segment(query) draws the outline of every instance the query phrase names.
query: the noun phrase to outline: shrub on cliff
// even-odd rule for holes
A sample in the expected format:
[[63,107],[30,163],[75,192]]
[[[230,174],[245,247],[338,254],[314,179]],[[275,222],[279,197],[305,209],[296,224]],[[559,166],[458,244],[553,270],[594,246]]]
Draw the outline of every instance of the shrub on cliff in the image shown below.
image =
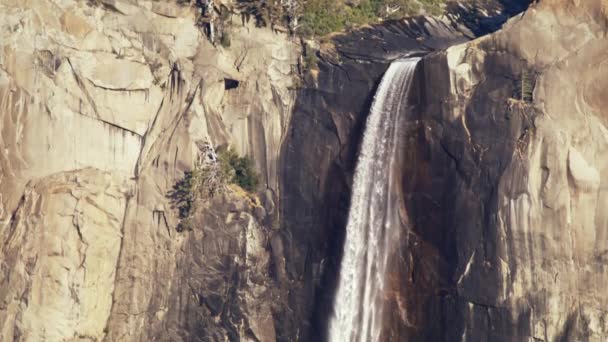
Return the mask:
[[310,0],[304,7],[304,11],[301,20],[301,28],[300,32],[304,35],[308,36],[319,35],[324,35],[344,29],[344,19],[340,12],[341,12],[342,6],[337,2],[325,0]]
[[201,200],[208,199],[219,193],[223,192],[227,183],[236,184],[248,192],[252,192],[257,189],[259,182],[259,176],[254,170],[252,161],[246,157],[240,157],[236,151],[231,148],[220,153],[217,159],[213,158],[199,164],[192,170],[185,172],[183,178],[179,179],[173,186],[173,188],[167,195],[171,202],[173,208],[177,208],[180,221],[177,227],[177,231],[192,230],[192,220]]
[[185,172],[184,177],[176,182],[168,195],[171,200],[172,205],[178,209],[178,216],[180,221],[177,227],[177,231],[192,230],[192,216],[196,210],[197,203],[201,196],[201,190],[203,183],[203,171],[197,167],[194,170]]
[[178,216],[180,220],[177,231],[192,230],[192,218],[196,211],[201,200],[207,199],[223,192],[227,181],[219,163],[214,163],[205,163],[196,166],[193,170],[185,172],[183,178],[178,180],[173,186],[173,189],[169,192],[167,196],[170,200],[173,207],[178,209]]
[[259,175],[254,171],[252,161],[246,157],[240,157],[234,149],[228,149],[218,154],[222,172],[230,183],[236,184],[247,191],[252,192],[256,190],[259,184]]

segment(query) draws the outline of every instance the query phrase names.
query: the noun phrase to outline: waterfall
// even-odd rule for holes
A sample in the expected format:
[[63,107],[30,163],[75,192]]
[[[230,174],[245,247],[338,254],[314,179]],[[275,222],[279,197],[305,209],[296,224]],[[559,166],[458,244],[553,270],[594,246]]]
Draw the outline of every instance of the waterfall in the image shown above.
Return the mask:
[[392,187],[394,175],[393,168],[397,155],[400,111],[407,105],[406,100],[418,59],[397,60],[391,64],[384,76],[377,92],[368,118],[355,174],[339,280],[334,303],[334,311],[329,324],[329,342],[379,341],[382,326],[383,294],[385,287],[385,275],[391,247],[400,240],[400,229],[397,203]]

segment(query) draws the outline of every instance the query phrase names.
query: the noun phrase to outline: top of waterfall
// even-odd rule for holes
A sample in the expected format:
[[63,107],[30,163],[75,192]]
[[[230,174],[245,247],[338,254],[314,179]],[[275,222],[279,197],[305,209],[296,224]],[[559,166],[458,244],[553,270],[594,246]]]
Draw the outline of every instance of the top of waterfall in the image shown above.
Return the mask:
[[397,178],[399,146],[402,146],[400,130],[408,108],[406,98],[410,90],[416,66],[420,59],[416,57],[396,60],[392,62],[382,79],[377,91],[367,120],[355,173],[344,248],[337,291],[334,298],[334,314],[331,319],[327,338],[332,342],[350,341],[355,342],[382,342],[384,303],[388,294],[388,288],[385,279],[390,270],[389,257],[401,239],[402,228],[399,217],[401,201],[393,190],[397,185],[392,183]]

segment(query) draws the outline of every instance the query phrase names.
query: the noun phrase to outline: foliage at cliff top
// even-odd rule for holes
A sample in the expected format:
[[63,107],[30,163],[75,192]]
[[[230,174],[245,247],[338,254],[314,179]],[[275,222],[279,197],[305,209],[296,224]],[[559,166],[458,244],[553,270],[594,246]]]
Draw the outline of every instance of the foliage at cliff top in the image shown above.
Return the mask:
[[333,32],[337,32],[347,28],[377,22],[383,19],[394,19],[423,13],[435,15],[440,14],[443,10],[443,6],[447,0],[236,0],[236,8],[242,13],[255,19],[257,24],[261,26],[286,26],[292,32],[305,36],[322,36]]
[[193,224],[192,220],[200,201],[208,199],[224,192],[226,185],[231,184],[237,185],[247,193],[252,193],[257,190],[259,183],[259,176],[255,171],[253,167],[253,162],[247,157],[241,157],[234,149],[227,149],[219,154],[217,161],[213,161],[202,165],[196,165],[194,169],[190,171],[186,171],[183,178],[178,180],[173,186],[172,190],[168,192],[167,196],[170,200],[173,207],[177,209],[180,221],[177,227],[177,231],[182,231],[191,230]]
[[422,13],[435,14],[440,14],[445,0],[362,0],[358,1],[330,0],[309,0],[304,3],[301,18],[301,24],[299,32],[306,36],[322,36],[334,32],[340,31],[346,28],[356,26],[377,22],[381,19],[393,19]]

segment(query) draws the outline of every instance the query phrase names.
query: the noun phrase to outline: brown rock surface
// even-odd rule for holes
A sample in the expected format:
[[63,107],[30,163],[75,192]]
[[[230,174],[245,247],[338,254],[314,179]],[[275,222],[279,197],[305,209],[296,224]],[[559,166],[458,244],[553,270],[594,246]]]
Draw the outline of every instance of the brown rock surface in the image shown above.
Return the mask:
[[[596,11],[603,1],[541,2],[522,15],[514,18],[497,33],[425,58],[420,68],[419,91],[413,96],[417,106],[407,121],[408,142],[403,150],[403,187],[411,235],[401,252],[404,261],[395,266],[395,272],[407,274],[402,293],[394,298],[397,313],[399,299],[409,304],[404,317],[394,317],[392,328],[397,334],[412,333],[427,340],[554,341],[602,341],[608,338],[607,316],[608,292],[604,285],[608,281],[605,198],[608,193],[603,184],[607,174],[606,96],[600,95],[605,86],[606,19]],[[534,90],[530,101],[519,101],[522,82],[529,82]],[[437,333],[426,331],[433,324]]]
[[[499,4],[522,4],[518,1],[490,1],[484,17],[467,17],[467,6],[442,19],[419,18],[388,22],[337,36],[319,52],[319,70],[307,76],[303,88],[293,91],[300,47],[287,36],[232,19],[230,48],[210,44],[196,23],[196,8],[158,1],[0,0],[0,311],[0,341],[225,341],[317,340],[322,337],[341,247],[358,144],[374,90],[389,61],[412,52],[431,53],[420,63],[410,116],[405,119],[401,182],[408,235],[393,259],[386,340],[447,341],[602,341],[608,338],[608,216],[603,209],[608,202],[604,179],[608,172],[606,30],[608,26],[606,1],[545,0],[510,21],[500,32],[469,42],[477,35],[498,28],[506,16]],[[253,158],[263,184],[258,201],[235,188],[204,203],[192,231],[176,232],[178,218],[166,194],[199,157],[201,143],[208,142],[217,147],[230,145]],[[524,82],[532,82],[531,99],[519,100]]]
[[[603,341],[607,338],[607,283],[605,191],[606,111],[604,56],[607,51],[605,1],[542,1],[511,21],[498,33],[424,57],[419,68],[417,89],[412,93],[413,107],[403,129],[402,185],[409,236],[395,253],[391,282],[392,288],[385,340],[466,341]],[[367,51],[364,44],[343,39],[346,49],[336,53],[343,59],[321,53],[322,62],[315,86],[300,94],[294,115],[294,125],[285,146],[284,167],[283,219],[287,220],[297,247],[288,254],[288,270],[318,286],[302,290],[317,298],[317,312],[323,319],[331,308],[331,291],[338,255],[348,208],[349,184],[355,160],[357,142],[375,85],[383,70],[377,63],[416,48],[404,37],[400,46],[398,37],[408,31],[386,24],[379,38],[370,40],[384,51]],[[531,84],[532,93],[521,101],[522,83]],[[313,150],[300,144],[312,135],[317,144]],[[376,37],[373,28],[362,35]],[[294,167],[304,159],[309,167]],[[351,94],[341,91],[348,83]]]
[[[250,154],[262,176],[265,202],[270,206],[276,201],[278,149],[291,113],[293,76],[299,49],[287,36],[234,19],[230,28],[234,44],[229,48],[211,45],[196,22],[197,7],[153,1],[0,0],[0,238],[0,341],[65,341],[222,340],[229,339],[275,341],[275,324],[271,315],[286,310],[279,299],[269,297],[269,237],[272,232],[257,221],[274,222],[237,193],[219,198],[202,212],[197,231],[177,233],[177,211],[172,208],[167,193],[198,158],[200,145],[208,141],[214,146],[232,145],[242,154]],[[226,90],[226,80],[238,80],[236,88]]]

